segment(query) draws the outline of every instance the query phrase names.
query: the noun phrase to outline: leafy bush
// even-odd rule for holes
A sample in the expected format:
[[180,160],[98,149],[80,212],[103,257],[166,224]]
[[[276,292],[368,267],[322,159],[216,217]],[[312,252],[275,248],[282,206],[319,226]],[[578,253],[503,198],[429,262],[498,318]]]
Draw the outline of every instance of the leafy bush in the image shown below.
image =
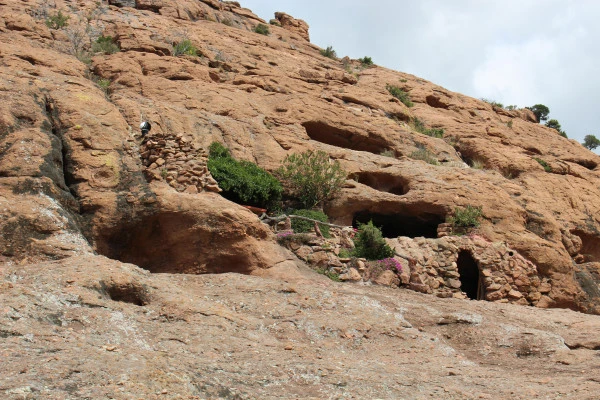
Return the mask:
[[394,256],[394,252],[386,242],[382,235],[381,229],[373,225],[372,221],[366,224],[359,224],[357,236],[354,241],[355,243],[355,247],[352,253],[355,257],[363,257],[369,260],[379,260]]
[[416,131],[425,135],[437,138],[443,138],[444,134],[444,129],[442,128],[426,128],[423,122],[419,119],[415,117],[414,119],[413,117],[413,123]]
[[264,24],[259,24],[252,30],[256,33],[263,35],[269,35],[270,31],[268,26]]
[[[305,217],[309,218],[326,223],[329,222],[326,214],[321,211],[317,210],[310,210],[302,209],[300,210],[294,210],[291,214]],[[314,232],[314,222],[309,221],[295,218],[291,218],[292,228],[295,233],[299,233]],[[329,230],[330,226],[319,224],[319,228],[321,232],[325,238],[329,238],[330,236]]]
[[408,107],[412,107],[414,105],[410,99],[409,94],[398,87],[393,85],[388,84],[387,83],[386,88],[391,95],[402,102],[402,103]]
[[255,164],[247,161],[238,161],[231,157],[229,150],[219,143],[214,141],[209,148],[209,152],[208,169],[223,191],[223,196],[228,199],[237,203],[243,203],[254,206],[268,208],[272,206],[280,200],[283,189],[279,181],[266,171]]
[[448,218],[447,222],[452,224],[454,228],[470,228],[479,226],[482,215],[482,207],[477,207],[469,205],[464,208],[455,208],[454,215]]
[[296,153],[289,155],[284,159],[283,164],[275,173],[281,180],[289,194],[297,198],[302,204],[305,209],[311,209],[327,200],[340,191],[347,175],[337,160],[331,162],[327,153],[320,151],[314,152],[310,150],[302,153]]
[[200,54],[198,50],[192,43],[189,39],[185,39],[178,43],[173,46],[173,56],[187,55],[192,56],[199,56]]
[[366,67],[374,64],[371,57],[368,57],[366,56],[362,58],[357,59],[361,62],[361,64]]
[[113,54],[120,51],[120,47],[116,44],[111,36],[100,36],[92,45],[92,50],[95,54],[101,52],[107,54]]
[[593,135],[586,135],[584,138],[583,146],[589,149],[589,150],[593,150],[599,146],[600,146],[600,139],[597,138]]
[[538,123],[542,121],[546,121],[548,119],[548,115],[550,111],[548,107],[542,104],[537,104],[535,105],[527,108],[533,112],[536,117]]
[[439,165],[439,162],[433,153],[424,148],[420,148],[414,152],[410,154],[410,158],[414,159],[415,160],[422,160],[432,165]]
[[58,11],[58,13],[53,15],[48,16],[45,21],[46,26],[51,29],[60,29],[64,27],[68,26],[68,21],[70,17],[71,16],[62,14],[62,11]]
[[547,172],[552,172],[552,167],[545,161],[539,158],[534,158],[544,169]]
[[332,46],[328,46],[326,49],[322,49],[320,50],[320,54],[326,57],[334,59],[338,56]]

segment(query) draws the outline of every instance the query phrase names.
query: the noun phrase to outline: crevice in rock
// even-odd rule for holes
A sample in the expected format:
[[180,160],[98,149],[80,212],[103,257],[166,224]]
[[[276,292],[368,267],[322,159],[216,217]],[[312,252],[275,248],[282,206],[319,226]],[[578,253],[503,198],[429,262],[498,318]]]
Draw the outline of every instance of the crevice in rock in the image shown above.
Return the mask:
[[334,146],[352,150],[369,152],[375,154],[379,154],[393,147],[382,138],[360,135],[351,131],[332,126],[322,121],[309,121],[302,124],[311,139],[319,142]]
[[526,149],[525,147],[526,153],[526,154],[531,156],[532,155],[542,155],[542,153],[539,149],[532,147],[527,147]]
[[180,273],[193,274],[234,272],[246,274],[250,272],[250,263],[245,252],[237,247],[238,237],[222,237],[208,220],[206,226],[199,226],[197,222],[184,213],[170,212],[160,212],[133,220],[125,221],[111,232],[106,233],[96,239],[95,246],[98,253],[121,262],[132,263],[153,273]]
[[359,223],[363,224],[372,221],[374,225],[379,227],[382,231],[383,236],[387,238],[396,238],[400,236],[414,238],[418,237],[433,238],[437,238],[438,226],[445,222],[445,218],[437,214],[425,212],[415,215],[395,213],[397,214],[383,214],[364,211],[355,213],[353,220],[353,226],[357,227]]
[[136,282],[128,282],[121,284],[113,282],[106,283],[101,280],[100,284],[103,290],[110,299],[114,301],[133,304],[139,306],[143,306],[149,304],[149,297],[147,289],[142,285]]
[[564,161],[569,161],[577,164],[589,170],[594,170],[599,165],[595,161],[586,159],[583,159],[571,160],[568,159]]
[[449,105],[445,103],[441,100],[439,96],[431,95],[426,96],[426,101],[428,105],[434,108],[439,108],[448,109]]
[[58,119],[55,105],[50,97],[46,96],[44,100],[44,110],[50,124],[50,130],[53,136],[55,136],[58,140],[58,144],[60,148],[60,160],[57,155],[55,162],[59,164],[62,174],[62,182],[59,182],[59,186],[64,185],[63,189],[67,190],[76,198],[76,194],[72,191],[71,186],[76,183],[74,178],[70,170],[68,152],[69,154],[68,147],[63,137],[62,131]]
[[389,173],[381,171],[360,171],[362,172],[357,172],[350,175],[350,179],[353,179],[359,183],[366,185],[376,190],[397,195],[404,195],[408,193],[409,189],[409,181],[402,177]]
[[477,261],[473,257],[469,251],[465,250],[461,250],[458,255],[457,262],[459,277],[461,284],[461,290],[466,294],[469,299],[478,300],[484,299],[485,293],[485,289]]

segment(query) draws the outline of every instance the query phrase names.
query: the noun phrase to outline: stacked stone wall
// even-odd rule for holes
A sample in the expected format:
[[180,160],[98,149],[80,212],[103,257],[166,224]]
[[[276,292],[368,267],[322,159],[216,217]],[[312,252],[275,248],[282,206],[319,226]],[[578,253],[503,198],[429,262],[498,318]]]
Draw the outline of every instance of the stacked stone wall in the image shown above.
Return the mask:
[[144,140],[140,147],[142,162],[145,167],[146,178],[150,181],[155,180],[164,180],[177,191],[195,194],[205,191],[216,192],[221,192],[218,184],[211,175],[207,167],[208,155],[203,147],[193,142],[192,138],[183,134],[171,135],[150,136]]

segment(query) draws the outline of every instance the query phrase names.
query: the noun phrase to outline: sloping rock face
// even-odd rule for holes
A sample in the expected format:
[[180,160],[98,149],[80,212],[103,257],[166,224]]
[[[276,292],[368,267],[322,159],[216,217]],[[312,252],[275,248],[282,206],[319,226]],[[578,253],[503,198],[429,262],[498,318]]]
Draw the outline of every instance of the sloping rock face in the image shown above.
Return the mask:
[[429,399],[561,398],[594,399],[600,389],[598,317],[565,310],[541,310],[530,307],[452,299],[442,299],[410,291],[335,283],[312,273],[303,273],[292,283],[236,274],[196,275],[151,274],[136,267],[97,256],[79,256],[60,261],[14,266],[0,266],[0,372],[0,392],[5,399],[115,398],[264,399],[382,398]]
[[[598,317],[565,310],[547,310],[431,296],[404,290],[334,283],[307,270],[250,211],[219,196],[205,165],[207,145],[216,140],[228,145],[234,155],[273,171],[288,153],[320,149],[341,162],[350,176],[341,194],[326,205],[326,212],[340,225],[375,220],[397,252],[409,262],[405,284],[419,291],[533,305],[600,313],[599,157],[537,123],[528,110],[501,110],[412,76],[378,67],[363,68],[358,61],[325,58],[308,40],[308,25],[280,12],[267,37],[251,31],[262,20],[235,2],[210,0],[77,2],[0,0],[0,357],[0,392],[3,398],[387,398],[595,398],[598,392]],[[475,236],[448,238],[444,222],[457,206],[482,206],[484,219]],[[112,36],[122,51],[88,57],[89,47],[99,35]],[[174,45],[189,39],[203,56],[174,56]],[[390,95],[385,86],[394,85],[408,92],[415,105],[411,109]],[[44,23],[59,10],[69,17],[68,26],[52,30]],[[444,128],[443,140],[415,131],[415,117],[428,128]],[[154,127],[146,142],[139,137],[136,128],[145,119]],[[481,274],[473,288],[460,279],[469,269]],[[439,165],[418,161],[425,154]]]
[[[92,249],[113,257],[115,242],[131,243],[131,230],[147,221],[163,221],[160,201],[144,177],[136,128],[142,118],[152,123],[154,134],[170,137],[184,136],[201,148],[216,140],[226,143],[236,158],[251,160],[272,171],[287,154],[308,149],[322,149],[341,162],[351,177],[341,195],[326,204],[326,211],[335,222],[348,225],[373,219],[390,239],[398,236],[436,238],[437,229],[457,206],[482,206],[485,220],[477,233],[492,243],[504,243],[536,266],[539,281],[547,281],[551,288],[543,304],[599,313],[600,211],[599,157],[576,143],[537,123],[529,110],[506,110],[444,89],[417,77],[378,67],[363,68],[358,61],[324,58],[317,47],[308,42],[308,27],[283,13],[277,13],[281,27],[273,25],[267,37],[250,31],[263,20],[234,2],[191,1],[160,1],[112,2],[112,6],[57,1],[54,9],[40,3],[3,2],[1,19],[2,97],[0,124],[2,139],[2,184],[9,189],[3,231],[17,233],[3,236],[5,257],[60,257],[82,251],[87,241]],[[10,200],[25,190],[30,197],[42,194],[58,202],[65,225],[48,227],[33,214],[13,207],[35,208],[39,198],[26,205]],[[113,37],[123,51],[114,54],[93,56],[89,66],[80,61],[88,43],[100,34]],[[290,257],[274,247],[236,270],[249,270],[281,262]],[[64,29],[49,29],[43,21],[59,9],[71,17]],[[174,44],[189,39],[203,56],[172,56]],[[389,84],[408,92],[414,106],[410,109],[386,91]],[[430,137],[415,130],[415,118],[427,128],[444,128],[444,139]],[[191,196],[213,182],[191,182],[191,174],[184,188]],[[242,218],[260,238],[268,236],[259,223]],[[101,79],[110,83],[108,96],[93,83]],[[42,244],[52,236],[64,244]],[[418,160],[429,157],[437,166]],[[159,179],[160,167],[150,174]],[[32,247],[48,247],[32,253]]]
[[[95,251],[117,259],[133,262],[154,272],[219,272],[232,271],[248,273],[285,262],[292,256],[274,242],[272,233],[247,210],[216,195],[193,195],[205,187],[218,191],[201,157],[190,169],[200,171],[191,194],[178,194],[174,189],[144,177],[145,146],[140,153],[139,142],[119,109],[94,82],[98,80],[86,65],[68,53],[78,33],[97,31],[109,24],[102,20],[120,9],[82,9],[70,14],[69,25],[62,30],[49,30],[42,19],[34,19],[31,15],[53,15],[57,10],[44,8],[42,4],[24,8],[16,2],[3,7],[0,92],[0,170],[3,208],[0,243],[5,261],[57,259]],[[172,159],[176,176],[178,159]],[[181,148],[181,141],[175,149],[164,148],[172,152]]]

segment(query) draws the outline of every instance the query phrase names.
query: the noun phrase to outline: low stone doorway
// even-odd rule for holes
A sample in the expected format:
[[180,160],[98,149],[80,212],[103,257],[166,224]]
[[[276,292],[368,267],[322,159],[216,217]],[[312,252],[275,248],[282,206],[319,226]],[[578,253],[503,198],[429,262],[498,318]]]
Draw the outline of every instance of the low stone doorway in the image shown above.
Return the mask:
[[457,261],[458,273],[460,274],[459,279],[461,283],[461,290],[466,294],[469,299],[479,300],[483,300],[485,296],[485,288],[482,275],[481,274],[476,260],[474,259],[469,251],[463,250],[459,253]]

